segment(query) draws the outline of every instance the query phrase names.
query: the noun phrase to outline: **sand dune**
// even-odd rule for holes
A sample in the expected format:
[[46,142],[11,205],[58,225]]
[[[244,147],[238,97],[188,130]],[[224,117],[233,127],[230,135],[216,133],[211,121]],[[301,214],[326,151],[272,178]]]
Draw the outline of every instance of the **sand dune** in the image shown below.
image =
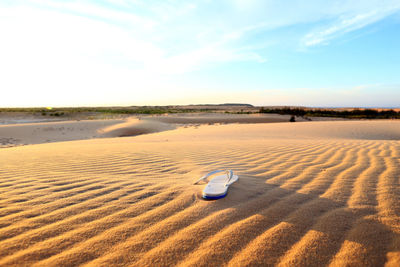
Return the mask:
[[0,148],[31,144],[36,144],[56,142],[91,139],[96,138],[133,136],[169,130],[176,128],[174,124],[168,124],[154,120],[141,120],[135,117],[122,119],[72,121],[50,122],[44,122],[4,125],[0,125]]
[[124,123],[126,120],[87,120],[85,121],[72,121],[50,122],[42,122],[4,125],[0,125],[0,147],[9,147],[30,144],[36,144],[65,141],[80,140],[102,137],[102,133],[97,132],[101,129],[114,125]]
[[[170,130],[179,127],[196,127],[202,124],[210,124],[219,123],[223,124],[234,123],[262,123],[285,122],[289,121],[290,116],[286,115],[270,114],[238,114],[204,113],[200,114],[192,113],[187,114],[172,114],[157,116],[152,116],[128,117],[117,119],[73,120],[55,121],[47,118],[47,122],[41,117],[33,117],[27,114],[1,114],[3,119],[0,128],[0,148],[31,144],[36,144],[65,141],[80,140],[109,137],[120,137],[133,136]],[[304,119],[298,117],[297,121],[304,121]]]
[[[396,121],[341,122],[324,122],[268,124],[203,125],[197,128],[184,128],[134,137],[97,139],[14,147],[0,150],[0,266],[195,266],[322,266],[326,265],[337,266],[400,266],[400,123]],[[191,184],[201,175],[209,170],[230,168],[239,174],[240,180],[231,187],[227,197],[217,201],[205,201],[201,199],[202,186]],[[115,133],[121,128],[115,127],[104,132]]]
[[[145,118],[148,120],[161,122],[165,123],[184,124],[209,124],[218,123],[222,124],[233,123],[269,123],[288,122],[291,117],[290,115],[270,114],[235,114],[213,113],[204,113],[200,114],[192,113],[186,114],[170,114],[162,116],[153,116]],[[297,117],[297,121],[307,121],[301,117]],[[321,118],[327,120],[331,120],[332,118]],[[317,120],[322,119],[320,118],[314,118]]]
[[174,125],[155,121],[147,120],[142,120],[135,118],[129,118],[125,122],[113,125],[108,126],[104,128],[98,130],[102,137],[120,137],[135,136],[139,135],[159,132],[174,129],[175,127]]

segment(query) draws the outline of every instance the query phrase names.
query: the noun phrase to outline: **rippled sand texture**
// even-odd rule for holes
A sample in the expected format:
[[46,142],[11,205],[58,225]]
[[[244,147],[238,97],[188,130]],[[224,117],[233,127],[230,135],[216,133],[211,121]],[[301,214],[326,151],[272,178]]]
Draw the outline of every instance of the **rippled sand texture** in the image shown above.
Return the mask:
[[[113,266],[225,266],[321,266],[325,265],[340,266],[400,266],[400,141],[400,123],[386,122],[320,122],[290,124],[201,126],[197,129],[189,128],[137,137],[77,141],[0,149],[0,265],[53,266]],[[191,184],[202,174],[213,169],[232,169],[240,175],[240,180],[231,187],[226,198],[216,201],[205,201],[201,199],[202,186]],[[379,134],[387,140],[376,140]]]

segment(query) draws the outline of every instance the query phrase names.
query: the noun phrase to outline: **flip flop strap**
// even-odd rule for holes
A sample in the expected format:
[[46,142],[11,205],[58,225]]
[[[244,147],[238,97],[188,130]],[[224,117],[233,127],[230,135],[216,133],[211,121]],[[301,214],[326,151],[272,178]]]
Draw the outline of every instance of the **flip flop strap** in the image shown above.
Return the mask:
[[217,170],[210,172],[202,177],[193,184],[196,184],[202,180],[206,179],[211,176],[217,173],[224,172],[226,171],[224,170]]
[[225,186],[230,185],[230,182],[233,177],[233,171],[231,170],[227,170],[228,181],[226,182]]

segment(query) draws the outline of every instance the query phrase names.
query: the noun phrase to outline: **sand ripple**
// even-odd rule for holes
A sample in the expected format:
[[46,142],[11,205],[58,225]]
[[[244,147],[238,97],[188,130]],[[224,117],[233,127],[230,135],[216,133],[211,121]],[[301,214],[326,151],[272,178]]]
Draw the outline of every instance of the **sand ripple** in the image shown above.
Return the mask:
[[[381,129],[367,134],[366,138],[354,138],[365,134],[361,127],[351,132],[350,128],[334,128],[332,136],[316,137],[311,124],[309,132],[310,138],[305,138],[306,130],[299,131],[300,138],[287,136],[285,131],[293,129],[291,124],[273,125],[249,125],[205,126],[198,129],[179,129],[149,136],[56,143],[11,148],[0,151],[0,266],[74,266],[78,265],[99,266],[169,266],[173,265],[186,266],[321,266],[328,265],[383,266],[400,266],[400,142],[396,140],[398,125],[380,140],[376,140]],[[200,196],[202,187],[190,184],[206,170],[231,168],[240,175],[240,181],[232,186],[227,197],[217,201],[203,201]],[[319,136],[327,123],[316,130]],[[278,128],[283,137],[277,138]],[[329,122],[333,128],[338,122]],[[385,126],[377,122],[376,127]]]

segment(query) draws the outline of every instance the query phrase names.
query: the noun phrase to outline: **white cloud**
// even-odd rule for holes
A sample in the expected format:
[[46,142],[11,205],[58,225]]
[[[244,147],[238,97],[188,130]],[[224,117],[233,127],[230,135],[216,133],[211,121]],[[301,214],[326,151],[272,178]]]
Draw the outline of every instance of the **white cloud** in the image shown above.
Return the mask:
[[124,11],[124,9],[114,9],[105,7],[90,1],[62,1],[40,0],[29,0],[35,6],[44,9],[55,11],[59,13],[70,14],[86,17],[95,20],[99,20],[104,21],[115,24],[127,25],[129,26],[136,25],[140,25],[141,30],[149,30],[155,26],[157,22],[153,19],[138,15],[131,12]]
[[306,46],[314,46],[322,44],[328,44],[332,40],[341,36],[347,33],[355,31],[377,22],[399,11],[400,9],[400,3],[390,2],[385,4],[385,2],[371,6],[366,5],[365,7],[346,10],[346,14],[342,14],[331,23],[326,26],[321,26],[305,35],[303,39],[303,44]]
[[[51,105],[57,100],[58,105],[98,103],[105,101],[116,103],[129,98],[136,103],[157,95],[179,95],[180,93],[171,77],[179,77],[193,71],[228,62],[250,62],[263,63],[268,59],[265,52],[272,45],[279,46],[287,40],[271,33],[288,26],[319,24],[319,28],[308,33],[303,40],[295,40],[309,46],[326,43],[348,32],[357,30],[380,20],[398,11],[399,5],[395,1],[377,0],[353,2],[312,0],[306,2],[298,0],[286,1],[265,1],[261,0],[243,1],[187,1],[108,0],[106,5],[93,0],[85,1],[16,0],[0,4],[0,70],[1,74],[0,89],[7,91],[7,97],[0,99],[0,106],[32,101],[36,105]],[[61,98],[56,92],[69,91]],[[321,27],[321,21],[333,23]]]
[[12,38],[16,29],[25,36],[24,41],[30,44],[22,46],[20,50],[35,51],[41,47],[46,48],[47,55],[52,49],[49,44],[76,55],[91,56],[96,62],[101,61],[113,64],[119,60],[128,65],[144,66],[144,71],[166,74],[181,74],[218,62],[246,61],[265,62],[263,51],[266,46],[257,36],[269,35],[269,31],[282,27],[318,21],[328,18],[336,18],[333,24],[307,34],[302,42],[307,46],[325,43],[345,33],[359,29],[377,21],[396,11],[399,6],[387,1],[380,4],[374,0],[372,4],[359,3],[350,5],[342,1],[333,1],[329,4],[324,1],[314,0],[306,3],[295,0],[289,2],[253,0],[249,1],[219,2],[195,1],[190,3],[175,1],[132,1],[116,0],[108,1],[114,8],[107,7],[92,1],[67,1],[32,0],[27,2],[32,4],[2,9],[2,24],[7,26],[2,28],[4,38],[11,36],[9,43],[14,46],[17,41]]

